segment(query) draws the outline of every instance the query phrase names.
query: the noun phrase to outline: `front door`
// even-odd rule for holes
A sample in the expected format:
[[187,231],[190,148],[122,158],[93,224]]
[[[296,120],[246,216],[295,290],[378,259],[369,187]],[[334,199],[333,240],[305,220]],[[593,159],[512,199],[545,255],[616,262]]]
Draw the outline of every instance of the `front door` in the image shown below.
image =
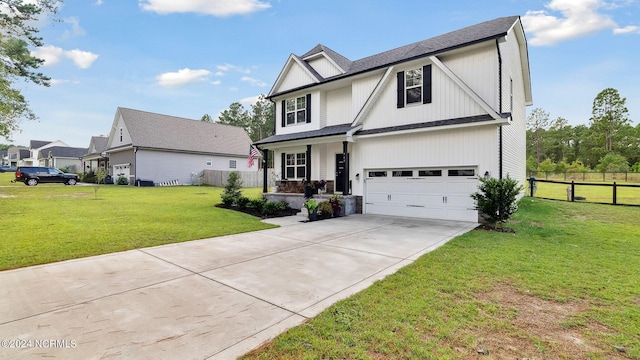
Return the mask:
[[347,176],[346,169],[346,164],[344,154],[336,154],[336,163],[335,186],[335,191],[345,193],[344,184],[345,180],[345,176]]

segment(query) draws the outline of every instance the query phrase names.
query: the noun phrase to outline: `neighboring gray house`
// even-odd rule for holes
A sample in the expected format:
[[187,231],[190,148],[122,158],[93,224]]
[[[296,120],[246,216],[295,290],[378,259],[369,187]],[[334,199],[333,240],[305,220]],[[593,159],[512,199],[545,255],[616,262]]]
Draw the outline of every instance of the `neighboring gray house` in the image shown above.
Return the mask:
[[9,163],[8,150],[0,150],[0,164],[3,165],[8,165]]
[[[496,19],[353,61],[320,44],[303,55],[290,55],[267,97],[276,104],[275,135],[257,142],[263,153],[274,152],[274,167],[289,184],[305,181],[327,180],[334,192],[354,197],[357,210],[371,214],[470,221],[477,221],[478,215],[470,195],[478,189],[479,177],[503,178],[508,175],[524,185],[526,181],[525,164],[526,105],[532,105],[532,98],[527,43],[520,17],[512,16]],[[411,33],[425,32],[423,27]]]
[[244,129],[237,127],[124,108],[119,107],[116,112],[107,145],[107,151],[110,167],[109,172],[115,181],[120,177],[126,177],[131,185],[137,180],[149,180],[156,183],[176,181],[181,184],[192,184],[195,180],[195,176],[205,170],[248,171],[257,170],[258,166],[248,167],[247,160],[251,144],[251,140]]
[[67,172],[74,173],[83,173],[82,164],[82,156],[87,153],[87,148],[82,148],[63,146],[53,146],[40,150],[39,153],[38,164],[41,166],[54,167],[60,169],[66,169]]
[[82,158],[85,165],[84,171],[87,172],[95,171],[100,168],[103,169],[108,169],[108,158],[106,152],[109,138],[104,136],[92,136],[88,149],[88,153],[84,154]]
[[30,158],[31,152],[28,147],[17,146],[19,147],[11,147],[6,151],[8,151],[9,165],[15,167],[25,165],[24,160]]

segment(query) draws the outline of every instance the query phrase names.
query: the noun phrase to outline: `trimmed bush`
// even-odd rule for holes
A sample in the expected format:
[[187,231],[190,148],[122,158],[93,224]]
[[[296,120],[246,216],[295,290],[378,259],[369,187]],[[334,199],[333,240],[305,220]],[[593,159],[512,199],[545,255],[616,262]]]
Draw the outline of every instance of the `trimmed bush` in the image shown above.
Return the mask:
[[272,215],[278,212],[279,211],[285,210],[287,206],[286,203],[280,202],[273,202],[269,201],[264,203],[261,213],[264,215]]
[[239,208],[243,209],[246,208],[250,200],[250,199],[244,196],[241,196],[236,199],[236,204]]
[[476,201],[476,208],[488,221],[492,226],[499,226],[511,217],[518,209],[517,195],[524,189],[518,182],[508,176],[502,179],[497,179],[493,178],[489,179],[480,178],[481,183],[478,188],[480,190],[470,196]]

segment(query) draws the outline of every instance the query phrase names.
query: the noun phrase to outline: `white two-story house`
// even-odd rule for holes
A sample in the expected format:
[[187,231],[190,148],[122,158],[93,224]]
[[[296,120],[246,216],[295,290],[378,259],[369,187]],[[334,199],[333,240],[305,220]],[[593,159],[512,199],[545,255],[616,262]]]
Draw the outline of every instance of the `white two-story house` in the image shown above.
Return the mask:
[[477,191],[478,177],[512,177],[525,184],[525,138],[526,106],[533,104],[526,37],[519,16],[510,16],[485,22],[358,60],[352,61],[323,45],[318,45],[303,55],[291,54],[267,97],[276,104],[275,135],[257,142],[260,149],[275,151],[274,167],[283,179],[291,181],[329,180],[335,192],[357,198],[357,212],[388,215],[469,221],[479,220],[470,194]]

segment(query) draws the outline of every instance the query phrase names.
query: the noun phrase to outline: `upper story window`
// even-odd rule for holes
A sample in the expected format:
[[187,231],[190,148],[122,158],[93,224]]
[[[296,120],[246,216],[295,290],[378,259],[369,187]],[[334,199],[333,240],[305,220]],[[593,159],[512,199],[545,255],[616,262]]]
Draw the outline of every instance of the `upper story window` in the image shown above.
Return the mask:
[[424,67],[398,72],[397,75],[397,107],[402,108],[408,105],[421,103],[426,104],[432,102],[432,88],[431,84],[432,78],[432,74],[431,65],[422,66]]
[[311,122],[311,95],[307,94],[306,96],[301,96],[284,100],[282,102],[282,127],[290,126],[292,125]]
[[286,100],[286,124],[290,125],[298,123],[306,123],[306,97],[302,96],[294,99],[290,99]]
[[419,69],[415,69],[405,72],[405,84],[406,100],[406,104],[418,103],[422,101],[422,70],[420,67]]

